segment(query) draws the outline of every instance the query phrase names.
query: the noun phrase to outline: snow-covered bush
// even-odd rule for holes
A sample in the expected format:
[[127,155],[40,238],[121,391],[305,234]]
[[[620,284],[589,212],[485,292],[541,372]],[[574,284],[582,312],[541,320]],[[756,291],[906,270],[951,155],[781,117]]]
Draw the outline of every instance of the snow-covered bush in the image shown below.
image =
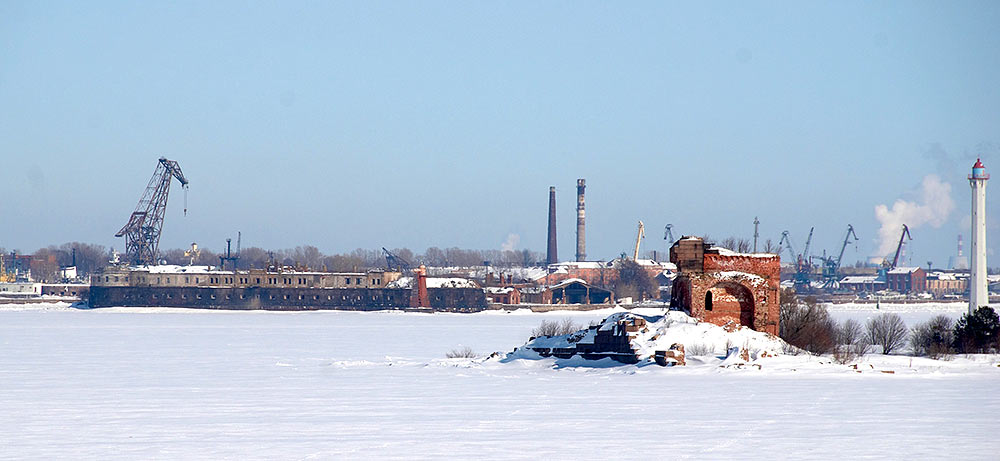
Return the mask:
[[894,313],[885,313],[869,320],[866,325],[866,334],[870,344],[882,347],[882,353],[887,355],[903,346],[907,342],[908,330],[901,316]]

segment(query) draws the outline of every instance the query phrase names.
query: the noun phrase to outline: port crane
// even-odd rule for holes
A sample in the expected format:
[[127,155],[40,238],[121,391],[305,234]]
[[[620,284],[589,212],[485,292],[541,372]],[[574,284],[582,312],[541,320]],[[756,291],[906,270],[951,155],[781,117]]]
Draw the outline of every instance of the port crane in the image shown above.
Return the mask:
[[848,224],[847,232],[840,251],[836,261],[836,265],[834,268],[834,272],[839,271],[842,264],[843,255],[847,245],[851,242],[852,235],[855,243],[860,239],[856,235],[856,234],[852,225]]
[[900,239],[891,265],[889,269],[891,270],[896,268],[899,262],[899,258],[904,244],[904,239],[912,240],[907,225],[903,223],[902,227],[902,231]]
[[178,162],[161,157],[155,171],[128,222],[116,233],[114,237],[125,237],[126,257],[127,263],[135,265],[152,265],[157,263],[158,248],[170,186],[174,177],[178,180],[185,191],[185,203],[184,210],[185,216],[187,211],[186,196],[189,182],[185,177],[180,168]]
[[644,227],[644,223],[640,220],[638,223],[638,230],[634,250],[633,256],[633,260],[637,260],[639,255],[639,250],[641,239],[645,238]]
[[837,258],[823,256],[821,259],[823,263],[824,288],[832,287],[836,281],[842,262],[843,255],[847,245],[852,242],[852,236],[854,242],[859,240],[852,225],[848,224],[847,232],[843,241],[842,246]]
[[796,272],[794,282],[798,289],[803,288],[811,289],[811,274],[812,266],[810,258],[810,250],[811,242],[814,232],[814,227],[811,227],[805,246],[804,252],[796,258]]
[[399,256],[391,252],[384,247],[381,247],[386,260],[388,270],[394,270],[402,272],[411,268],[411,264],[406,260]]
[[783,245],[787,249],[790,256],[790,261],[795,262],[797,256],[792,246],[789,235],[789,231],[782,231],[782,235],[778,245],[779,249],[779,256]]

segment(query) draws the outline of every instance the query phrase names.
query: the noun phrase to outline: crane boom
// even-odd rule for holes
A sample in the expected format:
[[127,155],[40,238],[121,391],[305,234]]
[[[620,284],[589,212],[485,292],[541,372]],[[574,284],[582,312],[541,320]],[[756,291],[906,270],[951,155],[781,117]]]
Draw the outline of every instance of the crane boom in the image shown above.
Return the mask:
[[814,231],[814,227],[811,227],[810,230],[802,257],[806,264],[809,264],[811,239],[812,239]]
[[847,232],[837,259],[835,267],[835,272],[838,271],[841,266],[842,262],[842,258],[847,245],[848,245],[852,236],[853,236],[855,241],[859,240],[854,230],[853,226],[850,223],[848,226]]
[[893,260],[892,264],[890,269],[896,269],[899,259],[904,242],[904,238],[912,240],[907,225],[903,223],[902,228],[902,232]]
[[147,265],[156,264],[158,253],[158,247],[170,186],[173,178],[177,178],[186,192],[189,182],[180,169],[178,162],[161,157],[155,171],[129,220],[114,236],[126,238],[126,259],[128,263],[136,265]]
[[410,269],[411,266],[409,262],[403,258],[391,252],[384,247],[381,247],[386,260],[388,270],[396,270],[401,272]]
[[637,236],[634,249],[633,260],[637,260],[639,255],[639,251],[640,243],[641,239],[645,237],[644,232],[644,223],[640,220],[638,223],[638,229]]

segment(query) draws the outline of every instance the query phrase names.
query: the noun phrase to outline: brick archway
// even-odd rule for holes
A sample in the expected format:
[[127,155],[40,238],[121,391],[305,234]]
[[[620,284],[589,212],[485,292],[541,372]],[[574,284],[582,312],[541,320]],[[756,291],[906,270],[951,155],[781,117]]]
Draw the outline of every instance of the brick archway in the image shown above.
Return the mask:
[[706,290],[706,298],[711,299],[711,305],[705,305],[705,319],[716,323],[731,320],[750,327],[754,325],[755,304],[753,295],[750,289],[744,285],[733,281],[720,281]]

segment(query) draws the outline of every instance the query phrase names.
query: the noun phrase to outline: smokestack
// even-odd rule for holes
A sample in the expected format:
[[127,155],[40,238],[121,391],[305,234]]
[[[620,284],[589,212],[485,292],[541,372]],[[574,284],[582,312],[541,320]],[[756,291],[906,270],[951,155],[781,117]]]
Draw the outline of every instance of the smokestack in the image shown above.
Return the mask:
[[964,254],[964,244],[962,234],[958,234],[958,252],[956,256],[952,256],[949,260],[949,265],[951,269],[958,270],[969,270],[969,265],[967,257]]
[[555,191],[555,187],[551,186],[549,190],[549,206],[548,229],[548,236],[546,258],[546,264],[553,264],[558,263],[556,229],[556,214]]
[[584,200],[585,184],[585,179],[578,179],[577,188],[577,234],[576,261],[585,261],[586,257],[585,242],[585,204]]

